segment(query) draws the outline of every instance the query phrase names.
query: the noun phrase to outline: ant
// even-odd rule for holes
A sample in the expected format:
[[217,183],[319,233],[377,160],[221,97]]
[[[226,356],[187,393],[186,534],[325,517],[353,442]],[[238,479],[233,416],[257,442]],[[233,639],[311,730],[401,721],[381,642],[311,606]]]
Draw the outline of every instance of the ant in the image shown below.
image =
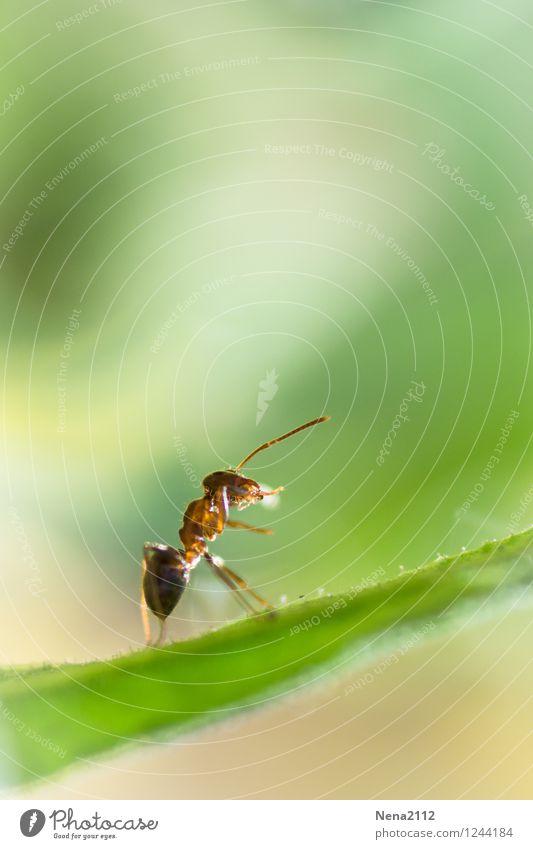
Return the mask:
[[183,548],[179,549],[163,544],[145,543],[142,565],[141,605],[144,629],[147,645],[151,645],[151,633],[147,607],[159,620],[160,632],[157,640],[153,645],[160,646],[166,638],[166,622],[188,585],[191,571],[203,557],[216,575],[235,593],[235,597],[248,612],[254,614],[258,612],[245,593],[252,597],[263,610],[273,610],[273,606],[254,591],[247,582],[209,553],[208,545],[228,527],[248,530],[260,534],[272,534],[271,530],[252,526],[229,518],[229,508],[234,506],[241,510],[283,490],[282,486],[270,491],[262,490],[259,483],[240,474],[240,470],[258,453],[310,427],[329,420],[330,416],[322,416],[306,423],[284,434],[261,445],[249,454],[235,468],[214,472],[206,476],[203,481],[204,495],[190,503],[185,511],[179,535]]

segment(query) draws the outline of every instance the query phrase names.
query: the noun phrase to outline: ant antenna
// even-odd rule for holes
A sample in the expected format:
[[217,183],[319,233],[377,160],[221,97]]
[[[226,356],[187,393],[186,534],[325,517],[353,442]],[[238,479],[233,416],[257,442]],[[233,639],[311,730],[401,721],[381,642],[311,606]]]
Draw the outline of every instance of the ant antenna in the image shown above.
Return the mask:
[[235,471],[238,471],[252,459],[255,455],[271,446],[284,440],[298,433],[303,430],[322,422],[328,421],[331,417],[329,416],[323,416],[312,420],[284,434],[261,445],[253,451],[242,461],[236,466]]

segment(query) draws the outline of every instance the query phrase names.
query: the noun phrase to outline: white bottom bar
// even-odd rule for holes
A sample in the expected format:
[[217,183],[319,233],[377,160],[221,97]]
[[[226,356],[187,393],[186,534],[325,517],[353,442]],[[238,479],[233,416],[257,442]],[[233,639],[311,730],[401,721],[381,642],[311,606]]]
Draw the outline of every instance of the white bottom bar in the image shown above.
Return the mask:
[[36,801],[31,805],[26,801],[7,800],[0,802],[3,847],[28,846],[28,839],[35,835],[35,846],[86,845],[174,846],[242,849],[288,849],[293,846],[307,849],[332,849],[333,844],[358,849],[370,847],[407,847],[420,849],[457,846],[533,848],[533,805],[528,801],[428,801],[421,803],[406,801],[143,801]]

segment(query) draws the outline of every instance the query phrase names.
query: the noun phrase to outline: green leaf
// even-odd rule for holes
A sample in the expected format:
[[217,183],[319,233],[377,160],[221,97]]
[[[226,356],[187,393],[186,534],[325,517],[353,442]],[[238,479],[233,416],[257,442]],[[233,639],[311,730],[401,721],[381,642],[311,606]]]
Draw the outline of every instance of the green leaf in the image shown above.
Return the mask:
[[0,670],[0,700],[4,781],[9,784],[35,780],[72,764],[80,764],[121,745],[146,743],[158,735],[190,731],[195,727],[237,715],[243,709],[268,705],[275,698],[321,680],[326,673],[341,672],[349,664],[362,666],[387,652],[400,654],[446,624],[455,628],[466,625],[474,613],[510,607],[526,598],[530,603],[533,577],[533,530],[444,559],[370,587],[354,587],[345,594],[287,605],[275,613],[242,620],[197,638],[161,649],[146,649],[106,661],[35,668],[19,668]]

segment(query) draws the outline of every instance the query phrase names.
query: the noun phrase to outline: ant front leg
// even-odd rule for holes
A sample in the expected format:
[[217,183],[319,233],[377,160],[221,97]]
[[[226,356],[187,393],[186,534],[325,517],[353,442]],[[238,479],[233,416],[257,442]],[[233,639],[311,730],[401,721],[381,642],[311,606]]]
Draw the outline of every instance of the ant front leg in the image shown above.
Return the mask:
[[237,529],[241,529],[250,531],[254,533],[265,535],[272,535],[273,531],[270,529],[253,526],[247,523],[235,520],[229,520],[229,518],[226,522],[226,527]]

